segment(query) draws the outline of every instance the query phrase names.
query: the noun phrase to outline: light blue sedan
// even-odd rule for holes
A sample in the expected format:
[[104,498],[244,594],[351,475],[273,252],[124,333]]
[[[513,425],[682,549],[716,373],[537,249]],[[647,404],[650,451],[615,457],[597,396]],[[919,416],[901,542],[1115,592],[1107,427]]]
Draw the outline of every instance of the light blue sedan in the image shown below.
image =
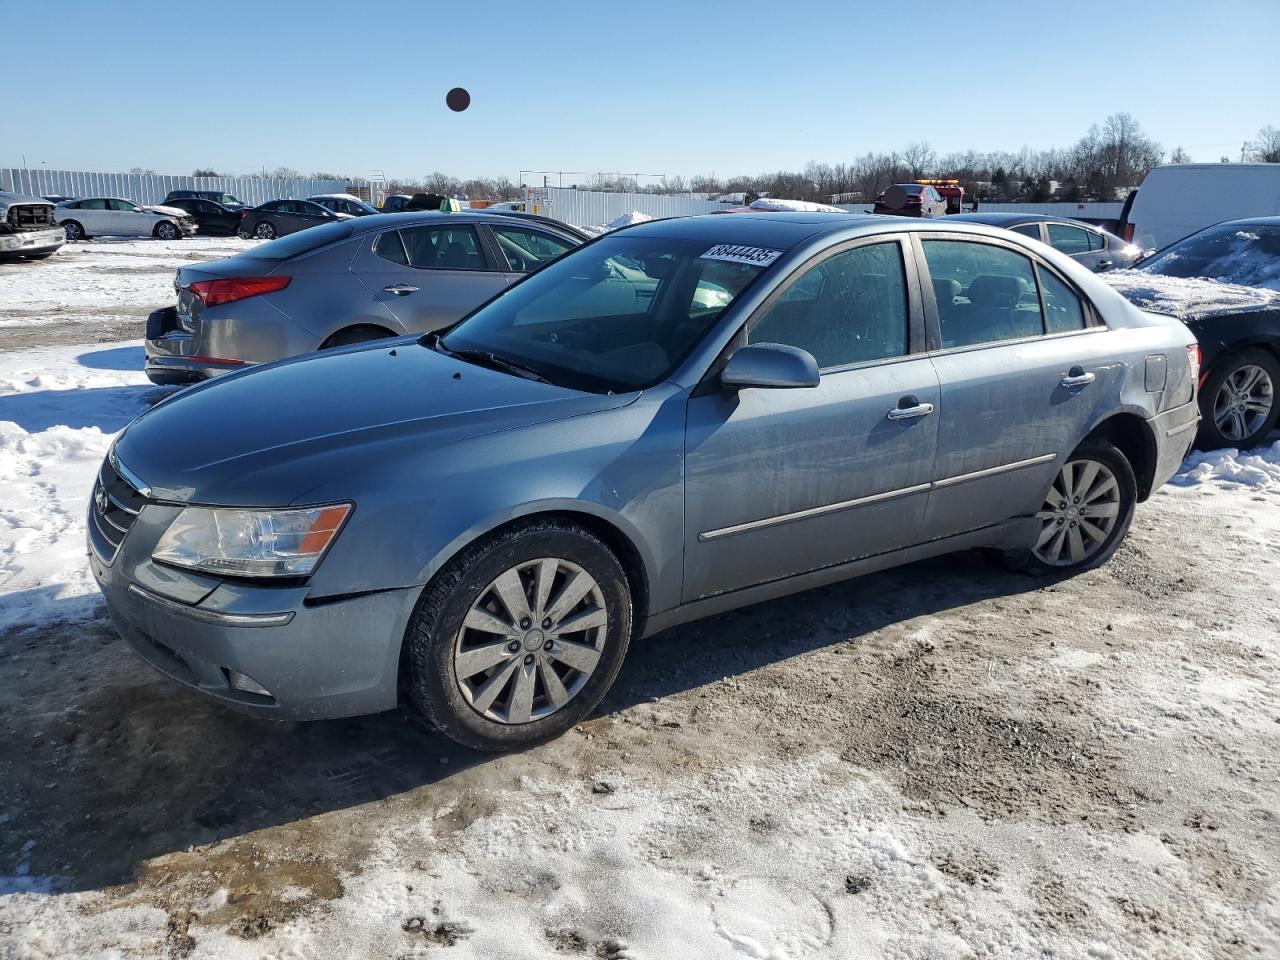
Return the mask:
[[1064,575],[1101,565],[1120,546],[1139,503],[1173,474],[1196,434],[1198,348],[1181,322],[1141,312],[1066,256],[1015,234],[985,226],[827,214],[786,213],[653,221],[597,238],[524,279],[443,333],[376,342],[234,373],[181,392],[133,422],[110,450],[88,511],[91,563],[119,631],[145,660],[171,677],[244,710],[275,718],[335,717],[389,709],[407,698],[449,736],[483,750],[520,747],[558,734],[590,713],[614,680],[630,641],[685,621],[949,551],[994,547],[1033,573]]

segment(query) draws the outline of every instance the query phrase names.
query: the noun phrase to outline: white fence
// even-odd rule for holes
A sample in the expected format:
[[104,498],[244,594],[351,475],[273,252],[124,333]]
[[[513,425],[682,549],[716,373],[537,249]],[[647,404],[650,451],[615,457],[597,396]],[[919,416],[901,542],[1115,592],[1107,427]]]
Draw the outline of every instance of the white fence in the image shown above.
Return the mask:
[[530,190],[526,209],[533,213],[535,207],[539,213],[578,227],[603,225],[623,214],[636,211],[655,217],[689,216],[708,213],[731,205],[707,199],[705,195],[691,194],[663,195],[639,193],[613,193],[549,187]]
[[160,203],[171,190],[214,190],[231,194],[247,204],[254,205],[273,199],[296,199],[324,193],[347,192],[347,181],[307,179],[282,179],[247,177],[202,177],[123,174],[49,170],[42,168],[0,168],[0,189],[32,196],[58,195],[72,197],[98,196],[119,197],[146,204]]

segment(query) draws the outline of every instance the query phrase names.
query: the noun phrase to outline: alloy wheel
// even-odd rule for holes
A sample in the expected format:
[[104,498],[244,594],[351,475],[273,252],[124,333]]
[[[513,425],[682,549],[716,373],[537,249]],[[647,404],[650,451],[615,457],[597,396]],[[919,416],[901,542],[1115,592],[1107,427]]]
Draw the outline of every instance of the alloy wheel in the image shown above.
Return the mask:
[[490,583],[474,600],[455,638],[453,662],[457,683],[470,706],[486,718],[503,724],[523,724],[546,717],[563,707],[582,689],[598,665],[607,635],[608,619],[603,593],[594,578],[580,567],[564,559],[548,557],[526,561],[510,568]]
[[1118,521],[1121,505],[1121,491],[1115,475],[1105,464],[1093,459],[1076,459],[1065,463],[1046,495],[1043,507],[1035,516],[1042,521],[1042,529],[1033,551],[1036,557],[1048,565],[1060,567],[1075,566],[1088,560],[1103,547]]
[[73,222],[65,225],[64,232],[68,241],[77,241],[83,237],[83,230],[79,224]]
[[162,223],[157,230],[159,238],[166,241],[175,239],[177,235],[177,230],[173,225],[166,223]]
[[1213,416],[1216,427],[1223,436],[1235,442],[1241,442],[1253,436],[1262,428],[1271,412],[1274,399],[1274,385],[1270,376],[1263,367],[1251,364],[1244,364],[1226,376],[1214,399]]
[[275,235],[275,231],[271,224],[264,222],[258,224],[254,232],[255,236],[261,239],[272,239]]

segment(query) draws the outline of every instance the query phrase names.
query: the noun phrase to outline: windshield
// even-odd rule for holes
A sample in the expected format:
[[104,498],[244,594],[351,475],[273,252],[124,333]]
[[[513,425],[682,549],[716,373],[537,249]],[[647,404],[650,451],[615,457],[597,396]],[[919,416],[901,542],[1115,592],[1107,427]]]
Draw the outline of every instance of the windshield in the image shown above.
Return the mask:
[[311,227],[275,240],[254,247],[250,253],[252,257],[259,259],[284,260],[309,252],[327,244],[348,238],[354,230],[347,220]]
[[1280,226],[1253,224],[1221,224],[1204,230],[1173,244],[1143,263],[1140,270],[1160,275],[1183,278],[1200,277],[1236,284],[1280,289]]
[[[665,379],[709,331],[726,308],[771,264],[780,252],[712,244],[705,241],[676,240],[623,235],[599,240],[550,264],[468,317],[441,341],[446,350],[491,353],[563,386],[599,392],[623,392],[647,387]],[[742,261],[757,257],[763,264]]]
[[218,201],[224,205],[243,205],[242,202],[232,195],[223,193],[220,197]]

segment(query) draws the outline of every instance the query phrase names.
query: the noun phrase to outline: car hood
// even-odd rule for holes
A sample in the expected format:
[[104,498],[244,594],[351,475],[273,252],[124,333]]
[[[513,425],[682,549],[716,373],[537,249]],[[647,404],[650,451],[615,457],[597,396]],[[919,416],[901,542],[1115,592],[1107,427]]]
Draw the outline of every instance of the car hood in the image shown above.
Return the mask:
[[1135,305],[1146,311],[1175,316],[1184,320],[1236,314],[1247,311],[1280,309],[1280,291],[1259,287],[1246,286],[1202,278],[1183,278],[1160,275],[1137,269],[1107,272],[1097,275]]
[[184,217],[189,216],[188,212],[179,208],[160,205],[141,205],[143,210],[148,212],[177,217]]
[[116,457],[157,499],[231,505],[288,504],[337,471],[366,474],[382,468],[402,450],[418,454],[473,437],[627,405],[639,394],[598,395],[561,388],[463,362],[404,338],[294,359],[226,375],[175,394],[132,422],[116,442]]
[[5,191],[0,191],[0,211],[7,210],[9,206],[15,205],[40,205],[50,207],[55,207],[56,205],[42,198],[18,194]]

